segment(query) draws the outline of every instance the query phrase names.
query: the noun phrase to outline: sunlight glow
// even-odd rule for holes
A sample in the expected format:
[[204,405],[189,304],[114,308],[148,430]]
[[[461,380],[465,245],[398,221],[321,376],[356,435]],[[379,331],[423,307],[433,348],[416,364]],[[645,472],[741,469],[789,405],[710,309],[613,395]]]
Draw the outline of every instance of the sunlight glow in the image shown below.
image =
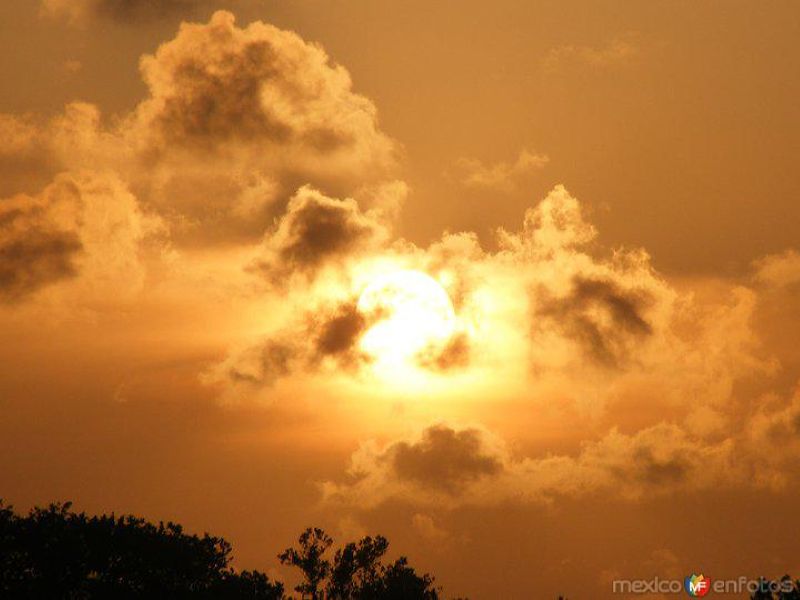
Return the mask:
[[358,301],[358,310],[368,318],[377,320],[362,337],[360,349],[373,358],[376,372],[395,378],[414,369],[416,360],[423,351],[445,345],[456,330],[457,320],[450,298],[441,285],[429,275],[417,270],[399,270],[376,276],[365,288]]

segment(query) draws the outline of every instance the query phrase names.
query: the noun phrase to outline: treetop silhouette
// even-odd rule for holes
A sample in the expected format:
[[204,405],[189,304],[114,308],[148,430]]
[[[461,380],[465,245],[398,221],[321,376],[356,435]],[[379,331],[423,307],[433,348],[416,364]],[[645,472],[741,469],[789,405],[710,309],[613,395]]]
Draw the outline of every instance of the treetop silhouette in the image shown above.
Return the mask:
[[[231,565],[232,547],[225,539],[207,534],[201,536],[185,534],[181,525],[171,522],[154,524],[138,517],[109,515],[93,516],[72,512],[70,503],[54,503],[45,508],[34,508],[26,515],[20,515],[0,501],[0,597],[16,599],[68,599],[72,600],[157,598],[162,599],[203,598],[229,600],[288,600],[283,584],[258,571],[237,571]],[[304,579],[295,589],[303,600],[439,600],[439,591],[433,587],[433,577],[427,574],[418,575],[404,556],[387,565],[381,562],[388,549],[388,541],[383,536],[367,537],[338,549],[330,561],[326,556],[334,541],[321,528],[309,528],[300,535],[297,547],[291,547],[278,556],[282,563],[299,569]]]

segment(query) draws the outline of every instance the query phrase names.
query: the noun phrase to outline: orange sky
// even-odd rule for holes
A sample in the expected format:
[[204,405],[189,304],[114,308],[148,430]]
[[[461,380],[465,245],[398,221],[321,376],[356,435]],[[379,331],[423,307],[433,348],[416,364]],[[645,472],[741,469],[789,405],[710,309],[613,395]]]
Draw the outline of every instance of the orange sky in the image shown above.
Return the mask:
[[338,539],[381,532],[416,565],[433,572],[448,594],[477,598],[611,598],[611,579],[647,577],[798,575],[795,471],[800,458],[800,323],[800,213],[797,178],[800,9],[793,2],[417,2],[39,0],[0,5],[0,264],[0,494],[19,508],[69,498],[84,510],[131,512],[223,535],[233,543],[238,565],[285,577],[274,557],[305,525],[322,525]]

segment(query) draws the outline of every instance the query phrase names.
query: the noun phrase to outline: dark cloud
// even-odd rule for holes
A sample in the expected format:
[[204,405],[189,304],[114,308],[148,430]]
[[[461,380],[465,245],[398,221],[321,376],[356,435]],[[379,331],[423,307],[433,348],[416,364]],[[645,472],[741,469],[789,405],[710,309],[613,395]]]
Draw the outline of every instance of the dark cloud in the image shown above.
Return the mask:
[[471,350],[469,337],[463,333],[457,333],[452,336],[443,347],[436,347],[425,350],[418,358],[418,362],[421,366],[430,370],[441,371],[447,371],[458,368],[468,366],[470,359]]
[[286,340],[268,339],[258,346],[250,348],[235,361],[230,361],[226,366],[226,375],[233,383],[244,383],[258,385],[268,385],[280,378],[288,375],[293,372],[299,351],[297,346]]
[[[48,203],[26,196],[19,196],[0,200],[0,300],[8,303],[18,301],[47,285],[77,275],[75,260],[83,247],[76,232],[58,226],[53,220]],[[75,190],[70,189],[70,194],[74,194]]]
[[351,354],[358,340],[367,328],[368,322],[362,313],[358,311],[356,303],[352,302],[343,305],[317,328],[319,332],[315,341],[316,351],[319,357],[331,356],[344,357]]
[[225,56],[223,71],[211,69],[206,56],[184,56],[172,69],[173,92],[163,99],[162,107],[155,120],[158,129],[169,143],[190,145],[207,144],[211,146],[238,138],[247,141],[267,139],[284,144],[298,134],[291,122],[277,115],[262,103],[261,91],[273,69],[268,65],[275,60],[276,50],[264,40],[246,44],[238,53],[230,53]]
[[388,457],[396,474],[400,478],[431,486],[453,494],[465,484],[483,477],[495,475],[502,471],[503,465],[499,457],[486,451],[481,431],[474,429],[456,430],[444,425],[436,425],[425,430],[419,442],[398,442],[388,451]]
[[268,277],[281,279],[295,272],[311,274],[328,263],[339,261],[359,251],[384,236],[385,231],[378,219],[361,211],[356,201],[352,199],[339,200],[327,197],[315,190],[304,186],[290,201],[285,214],[278,222],[274,231],[268,234],[265,244],[265,257],[257,265]]
[[554,322],[565,335],[579,343],[587,355],[600,364],[611,367],[617,366],[628,357],[629,341],[640,341],[652,334],[652,328],[642,314],[652,301],[646,293],[634,290],[625,290],[611,280],[594,279],[577,276],[573,279],[571,291],[564,297],[553,297],[543,290],[539,290],[536,316]]
[[82,247],[79,238],[73,233],[50,231],[28,231],[21,237],[14,239],[3,239],[4,217],[9,217],[0,213],[0,300],[7,302],[15,302],[51,283],[78,275],[74,260]]
[[327,307],[321,307],[308,313],[294,325],[276,333],[226,360],[209,379],[213,381],[225,380],[235,383],[251,384],[256,386],[271,385],[277,380],[299,372],[316,372],[323,368],[326,361],[341,369],[356,368],[368,359],[357,351],[358,342],[373,320],[359,313],[355,301],[346,301]]
[[75,285],[58,287],[70,287],[80,298],[73,295],[67,302],[72,305],[95,300],[102,294],[103,300],[129,298],[140,290],[145,276],[143,257],[145,240],[153,240],[161,251],[162,224],[159,218],[142,213],[136,199],[114,174],[87,171],[79,173],[62,173],[36,195],[21,194],[0,200],[0,300],[12,302],[21,300],[47,285],[76,278]]
[[689,458],[679,453],[660,458],[655,453],[651,447],[639,447],[632,452],[630,473],[620,473],[621,478],[633,476],[644,484],[657,487],[676,485],[685,482],[692,472],[693,464]]

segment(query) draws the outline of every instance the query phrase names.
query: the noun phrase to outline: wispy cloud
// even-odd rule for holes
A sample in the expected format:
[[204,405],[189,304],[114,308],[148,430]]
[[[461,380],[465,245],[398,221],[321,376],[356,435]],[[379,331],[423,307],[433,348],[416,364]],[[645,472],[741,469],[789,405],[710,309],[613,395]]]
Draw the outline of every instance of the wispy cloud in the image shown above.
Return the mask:
[[523,148],[515,160],[507,162],[502,162],[487,164],[475,158],[462,158],[458,159],[448,173],[449,178],[453,179],[466,188],[506,193],[515,191],[523,180],[532,173],[540,170],[548,164],[550,158],[545,154],[532,152]]
[[550,49],[542,59],[542,67],[548,72],[554,72],[572,66],[582,66],[600,69],[606,69],[631,63],[641,56],[642,50],[635,35],[615,38],[605,44],[597,46],[568,44],[563,45]]

